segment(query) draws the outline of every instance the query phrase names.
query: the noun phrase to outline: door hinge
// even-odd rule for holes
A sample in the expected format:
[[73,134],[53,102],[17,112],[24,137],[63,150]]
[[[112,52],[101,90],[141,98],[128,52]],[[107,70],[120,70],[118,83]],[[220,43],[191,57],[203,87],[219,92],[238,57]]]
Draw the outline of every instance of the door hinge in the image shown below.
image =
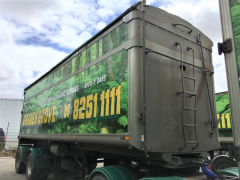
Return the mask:
[[232,51],[232,44],[231,39],[228,39],[222,42],[223,43],[218,43],[218,54],[221,55],[223,53],[228,53]]

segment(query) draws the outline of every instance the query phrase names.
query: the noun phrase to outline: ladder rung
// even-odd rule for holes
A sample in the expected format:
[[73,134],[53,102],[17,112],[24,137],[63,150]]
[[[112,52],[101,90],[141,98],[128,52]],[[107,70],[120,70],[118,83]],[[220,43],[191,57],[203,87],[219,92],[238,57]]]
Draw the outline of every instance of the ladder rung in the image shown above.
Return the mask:
[[184,124],[184,126],[191,127],[196,127],[196,125],[186,124]]
[[191,66],[195,66],[196,68],[196,65],[195,64],[191,64],[187,62],[183,61],[182,62],[187,64]]
[[186,108],[182,108],[185,110],[197,111],[195,110],[197,109]]
[[183,93],[183,91],[177,91],[177,94],[179,94]]
[[188,144],[191,144],[198,143],[198,141],[187,141]]
[[185,93],[190,95],[191,96],[196,96],[196,94],[194,93],[189,92],[185,91]]
[[195,80],[195,78],[191,78],[191,77],[184,76],[184,78],[192,80],[196,81]]

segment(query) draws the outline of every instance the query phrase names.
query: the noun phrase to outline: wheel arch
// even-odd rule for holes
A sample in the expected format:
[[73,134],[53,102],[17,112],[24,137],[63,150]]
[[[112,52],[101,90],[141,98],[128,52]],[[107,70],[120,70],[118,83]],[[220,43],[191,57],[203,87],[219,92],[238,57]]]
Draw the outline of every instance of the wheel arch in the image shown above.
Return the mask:
[[124,166],[116,165],[118,166],[111,166],[96,168],[93,170],[89,176],[89,180],[95,173],[101,173],[106,176],[107,179],[110,180],[122,180],[120,179],[129,180],[138,180],[139,178],[138,174],[132,169]]
[[20,146],[19,145],[18,150],[20,149],[20,154],[21,152],[20,157],[20,162],[26,163],[29,152],[29,150],[32,148],[29,146]]
[[237,165],[237,161],[236,163],[235,159],[228,158],[230,157],[227,155],[220,155],[216,157],[212,160],[211,164],[215,166],[216,170],[217,169],[219,168],[217,167],[225,164],[231,167],[236,167]]
[[50,153],[49,149],[45,148],[30,148],[28,151],[27,157],[30,153],[32,153],[33,163],[32,162],[33,169],[44,169],[51,168],[51,158],[54,156]]
[[[223,157],[227,158],[231,158],[227,155],[219,155],[215,157],[212,161],[212,163],[216,160]],[[236,162],[234,158],[233,161],[235,161]]]

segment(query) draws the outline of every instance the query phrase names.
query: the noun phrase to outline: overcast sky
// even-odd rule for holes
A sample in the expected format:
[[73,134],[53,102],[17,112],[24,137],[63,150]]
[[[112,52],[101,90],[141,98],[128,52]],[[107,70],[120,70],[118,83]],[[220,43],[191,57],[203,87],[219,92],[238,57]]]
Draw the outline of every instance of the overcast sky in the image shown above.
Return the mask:
[[[0,0],[0,98],[22,98],[24,88],[33,82],[70,53],[108,24],[137,1],[133,0],[45,0]],[[222,41],[220,20],[218,2],[217,0],[147,0],[147,4],[164,9],[169,12],[179,16],[188,21],[198,28],[214,42],[213,53],[213,58],[215,70],[215,88],[216,92],[227,91],[227,86],[225,68],[223,56],[219,56],[217,52],[217,43]]]

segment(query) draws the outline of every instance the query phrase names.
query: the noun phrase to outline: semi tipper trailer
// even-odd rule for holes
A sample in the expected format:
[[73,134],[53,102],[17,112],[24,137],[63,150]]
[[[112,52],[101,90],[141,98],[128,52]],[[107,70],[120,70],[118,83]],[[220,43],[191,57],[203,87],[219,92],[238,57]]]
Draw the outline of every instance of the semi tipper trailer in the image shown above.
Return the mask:
[[216,151],[215,152],[216,157],[212,160],[211,164],[217,169],[223,169],[231,167],[237,167],[236,159],[232,158],[229,157],[229,146],[233,146],[233,136],[232,125],[230,109],[228,92],[219,92],[221,93],[216,93],[216,103],[217,115],[217,119],[219,119],[219,123],[218,126],[219,132],[220,148]]
[[[68,176],[74,177],[87,176],[92,180],[101,179],[113,180],[118,179],[139,179],[146,176],[151,172],[155,172],[164,169],[198,169],[208,155],[207,153],[219,148],[217,119],[213,77],[214,71],[212,63],[212,41],[200,31],[188,22],[163,10],[139,2],[131,7],[106,27],[70,54],[45,74],[25,89],[24,103],[19,138],[19,142],[15,166],[18,173],[26,171],[27,179],[46,179],[50,170],[52,170],[56,179],[63,179]],[[104,168],[95,168],[98,162],[104,162]]]

